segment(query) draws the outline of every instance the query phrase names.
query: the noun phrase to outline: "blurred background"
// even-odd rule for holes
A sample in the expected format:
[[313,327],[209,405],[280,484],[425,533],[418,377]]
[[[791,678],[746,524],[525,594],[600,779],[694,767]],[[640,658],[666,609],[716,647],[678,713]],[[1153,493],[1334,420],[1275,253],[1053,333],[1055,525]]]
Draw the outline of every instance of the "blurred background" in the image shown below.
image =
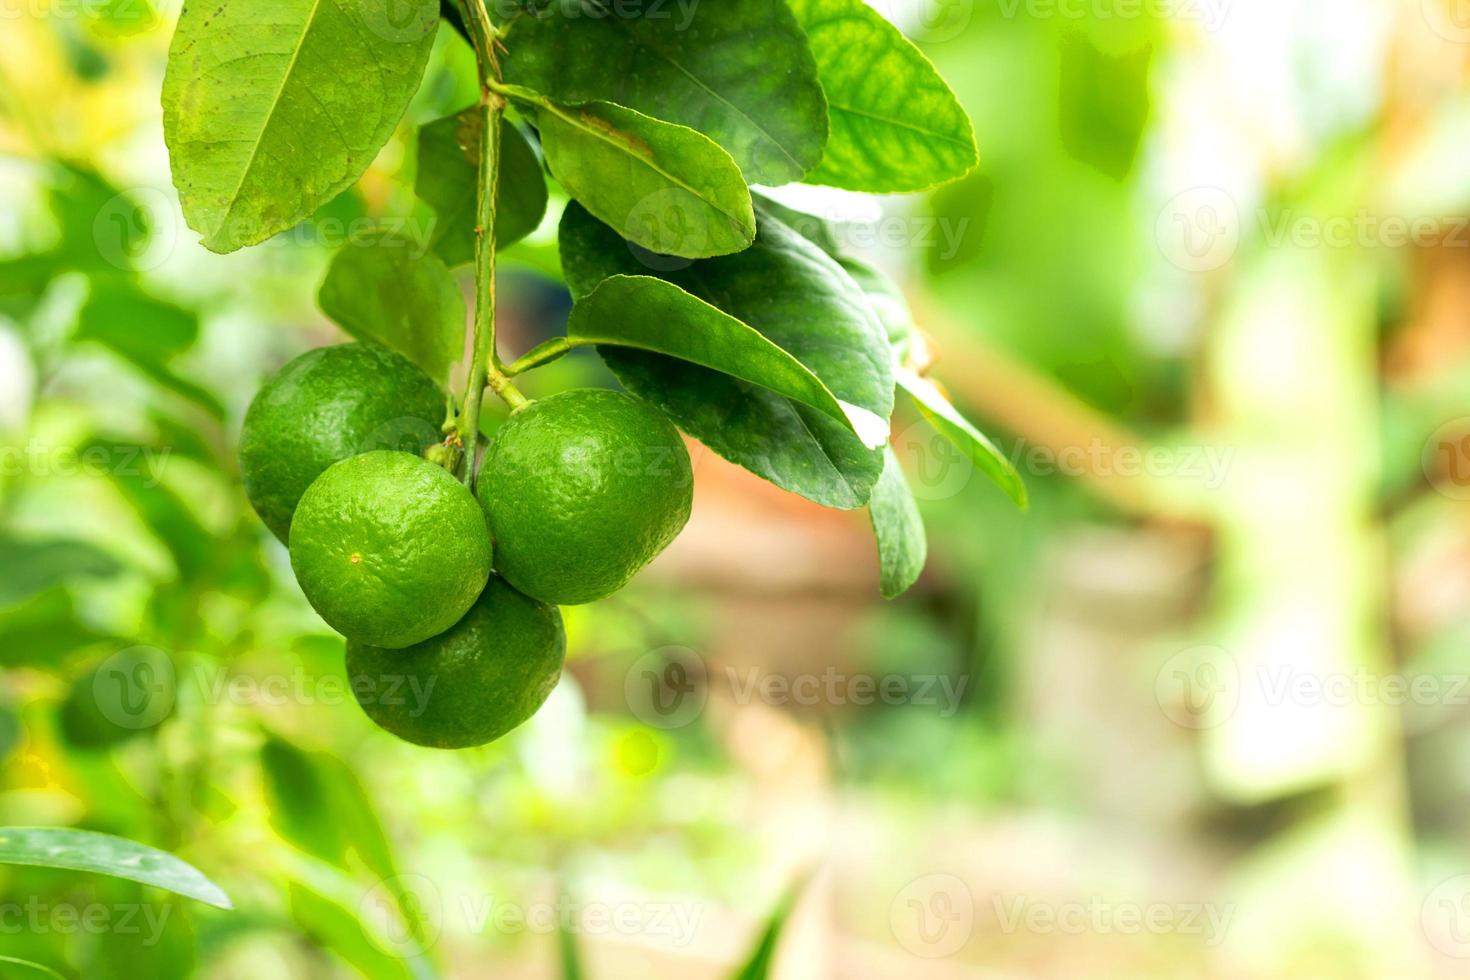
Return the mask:
[[[554,977],[573,946],[588,977],[724,978],[749,957],[773,912],[784,923],[773,975],[786,978],[1350,978],[1470,976],[1470,60],[1470,7],[1453,0],[873,0],[933,58],[975,118],[984,163],[974,176],[924,197],[877,199],[788,187],[782,201],[841,223],[843,242],[898,276],[932,345],[934,376],[1018,464],[1034,502],[1023,514],[917,417],[896,418],[896,440],[930,529],[930,566],[911,594],[883,603],[866,515],[819,510],[694,447],[694,521],[672,550],[615,599],[570,611],[566,678],[536,719],[496,746],[452,754],[415,749],[373,728],[346,690],[340,641],[315,617],[290,577],[286,554],[248,511],[233,454],[240,417],[261,379],[307,348],[343,340],[314,305],[332,251],[383,218],[422,231],[432,214],[413,198],[414,128],[475,100],[469,49],[446,30],[408,120],[362,181],[301,227],[253,250],[215,257],[182,225],[161,134],[160,81],[178,0],[0,0],[0,822],[106,830],[179,853],[224,886],[238,908],[222,913],[127,883],[56,871],[0,868],[0,950],[81,977]],[[556,280],[555,208],[540,233],[504,256],[502,345],[509,356],[558,331],[570,303]],[[611,381],[594,357],[572,356],[527,378],[528,394]]]

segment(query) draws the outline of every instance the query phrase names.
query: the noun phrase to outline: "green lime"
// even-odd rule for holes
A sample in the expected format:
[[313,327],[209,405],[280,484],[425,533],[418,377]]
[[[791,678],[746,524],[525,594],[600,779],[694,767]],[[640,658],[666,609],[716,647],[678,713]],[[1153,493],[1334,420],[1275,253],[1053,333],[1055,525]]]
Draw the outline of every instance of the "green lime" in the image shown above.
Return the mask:
[[482,592],[491,567],[491,546],[484,518],[469,491],[445,470],[416,455],[376,450],[332,465],[311,485],[300,500],[292,526],[289,545],[292,567],[307,599],[327,623],[351,640],[400,649],[434,636],[454,625]]
[[445,395],[431,379],[407,359],[384,348],[363,344],[349,344],[312,350],[287,364],[260,389],[245,416],[240,445],[242,475],[248,498],[263,522],[283,542],[288,540],[292,515],[305,489],[332,463],[375,449],[394,449],[417,454],[442,438],[441,427],[445,412]]
[[453,749],[482,745],[504,735],[531,717],[548,697],[562,670],[566,640],[559,610],[523,595],[493,575],[481,596],[460,621],[448,631],[405,649],[395,651],[349,641],[347,649],[347,670],[350,686],[363,709],[376,724],[406,741],[427,747]]
[[539,400],[516,412],[495,434],[480,470],[477,492],[496,542],[497,571],[514,587],[533,597],[562,606],[595,601],[615,592],[671,542],[688,522],[692,501],[692,473],[688,454],[674,426],[658,410],[625,394],[608,390],[578,389]]

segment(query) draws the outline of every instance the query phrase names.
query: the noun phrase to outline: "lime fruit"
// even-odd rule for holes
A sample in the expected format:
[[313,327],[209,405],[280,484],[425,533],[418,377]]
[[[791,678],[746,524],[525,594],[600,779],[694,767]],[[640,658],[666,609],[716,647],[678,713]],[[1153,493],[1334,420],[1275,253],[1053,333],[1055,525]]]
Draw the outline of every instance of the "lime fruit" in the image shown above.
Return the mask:
[[563,605],[585,604],[616,592],[675,538],[688,521],[692,502],[692,473],[688,454],[674,426],[658,410],[621,392],[580,388],[537,401],[513,414],[493,437],[480,471],[477,492],[496,542],[496,569],[514,588],[542,601]]
[[245,416],[240,445],[242,476],[249,501],[264,523],[283,542],[288,540],[292,515],[302,494],[326,468],[336,462],[378,448],[418,453],[442,438],[441,426],[445,411],[445,395],[431,379],[407,359],[384,348],[363,344],[349,344],[312,350],[287,364],[260,389]]
[[491,545],[483,515],[469,491],[445,470],[420,457],[403,452],[374,451],[332,465],[311,485],[301,499],[292,524],[289,547],[292,566],[305,596],[328,624],[351,640],[389,648],[404,648],[445,631],[460,619],[484,589],[491,565]]
[[565,654],[565,634],[558,609],[524,596],[493,575],[481,596],[460,621],[448,631],[406,649],[392,650],[349,641],[347,649],[347,672],[352,691],[367,714],[380,727],[409,742],[426,747],[452,749],[482,745],[500,737],[530,718],[547,698],[560,676]]

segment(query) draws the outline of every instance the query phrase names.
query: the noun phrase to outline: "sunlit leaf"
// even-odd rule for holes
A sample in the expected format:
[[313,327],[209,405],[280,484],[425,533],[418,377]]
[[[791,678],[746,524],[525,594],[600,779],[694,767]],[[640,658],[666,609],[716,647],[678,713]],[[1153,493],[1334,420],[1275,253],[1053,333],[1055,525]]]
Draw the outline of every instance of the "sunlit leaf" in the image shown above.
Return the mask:
[[360,177],[396,128],[418,86],[432,48],[438,21],[437,0],[328,0],[219,0],[184,5],[173,41],[163,88],[164,127],[175,181],[188,225],[202,235],[205,247],[221,253],[258,243],[295,225]]
[[99,873],[150,885],[223,909],[233,908],[229,898],[197,869],[178,858],[143,844],[106,834],[64,828],[0,827],[0,863],[57,868]]
[[807,34],[830,107],[831,132],[822,161],[806,178],[807,182],[876,193],[915,192],[963,177],[979,163],[973,126],[951,89],[921,52],[865,0],[789,0],[792,8]]

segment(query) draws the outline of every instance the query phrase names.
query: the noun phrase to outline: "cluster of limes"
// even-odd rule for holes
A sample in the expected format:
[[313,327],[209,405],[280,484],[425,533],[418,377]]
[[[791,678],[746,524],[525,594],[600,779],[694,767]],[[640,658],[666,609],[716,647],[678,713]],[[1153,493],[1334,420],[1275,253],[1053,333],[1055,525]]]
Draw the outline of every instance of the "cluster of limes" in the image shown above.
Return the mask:
[[562,667],[566,644],[559,606],[588,603],[616,592],[679,534],[689,517],[693,485],[689,459],[679,435],[663,413],[623,393],[581,388],[529,403],[513,413],[486,447],[471,489],[440,464],[446,397],[440,387],[406,358],[380,347],[350,344],[311,351],[288,364],[262,387],[246,415],[240,449],[244,487],[259,517],[289,548],[292,567],[305,596],[326,622],[347,638],[347,671],[356,698],[376,724],[412,743],[441,748],[469,747],[496,739],[532,716],[554,687]]

